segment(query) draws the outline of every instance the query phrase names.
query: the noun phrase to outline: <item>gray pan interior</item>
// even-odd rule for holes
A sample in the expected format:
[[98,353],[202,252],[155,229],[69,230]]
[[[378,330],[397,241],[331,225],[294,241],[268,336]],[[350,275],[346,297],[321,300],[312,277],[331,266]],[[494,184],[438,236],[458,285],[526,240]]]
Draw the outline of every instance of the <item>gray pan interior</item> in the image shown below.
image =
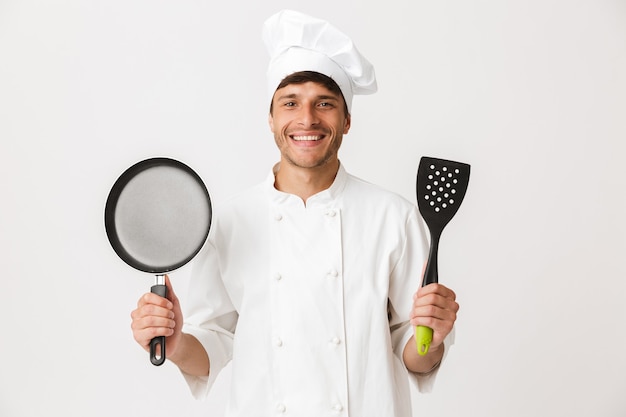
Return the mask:
[[211,221],[211,204],[208,192],[200,177],[190,168],[182,163],[168,158],[152,158],[138,163],[122,174],[113,187],[109,196],[105,210],[105,224],[110,243],[115,251],[127,264],[142,271],[160,274],[179,268],[192,259],[202,247],[208,235]]

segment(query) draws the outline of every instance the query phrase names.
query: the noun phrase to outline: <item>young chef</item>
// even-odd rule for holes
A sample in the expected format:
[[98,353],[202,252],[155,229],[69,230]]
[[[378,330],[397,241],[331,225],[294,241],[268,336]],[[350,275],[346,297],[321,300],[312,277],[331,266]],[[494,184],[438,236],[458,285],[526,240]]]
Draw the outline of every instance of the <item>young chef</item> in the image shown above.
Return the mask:
[[[420,390],[430,390],[444,353],[444,338],[449,346],[458,308],[453,291],[437,283],[418,289],[427,248],[423,228],[415,205],[398,196],[350,175],[338,159],[338,150],[351,125],[350,111],[353,95],[373,93],[377,87],[373,68],[347,36],[326,22],[292,11],[282,11],[265,21],[263,36],[271,57],[267,75],[271,101],[269,124],[282,157],[263,183],[224,202],[214,216],[208,241],[195,263],[185,317],[168,278],[169,300],[145,293],[132,313],[134,339],[148,351],[151,338],[166,335],[168,359],[179,367],[196,398],[205,397],[222,368],[232,360],[232,388],[226,415],[240,417],[284,415],[305,416],[409,417],[411,413],[409,381],[414,380]],[[434,328],[434,339],[426,356],[418,355],[412,329],[418,324]]]

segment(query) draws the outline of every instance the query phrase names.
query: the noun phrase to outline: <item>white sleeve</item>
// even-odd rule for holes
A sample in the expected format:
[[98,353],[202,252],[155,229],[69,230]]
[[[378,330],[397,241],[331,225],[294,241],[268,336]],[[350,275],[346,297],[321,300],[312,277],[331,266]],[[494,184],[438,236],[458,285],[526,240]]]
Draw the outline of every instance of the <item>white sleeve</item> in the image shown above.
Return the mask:
[[[439,366],[431,372],[426,374],[420,374],[409,372],[407,370],[411,383],[422,393],[429,393],[433,390],[438,372],[439,372],[440,367],[444,362],[447,356],[450,347],[454,344],[455,338],[455,329],[453,328],[452,330],[444,340],[444,354]],[[408,325],[408,327],[400,345],[404,347],[414,333],[414,330],[412,326]]]
[[[414,334],[414,329],[408,321],[408,315],[413,303],[413,295],[421,284],[422,270],[427,258],[428,248],[425,229],[415,207],[406,222],[406,240],[402,254],[394,269],[390,282],[391,282],[389,295],[390,301],[390,320],[392,343],[395,355],[402,361],[404,348]],[[439,368],[439,367],[427,374],[419,374],[408,372],[409,378],[419,391],[424,393],[432,391]],[[449,348],[454,344],[455,334],[454,328],[444,341],[445,348],[442,363],[447,355]]]
[[221,279],[217,254],[214,246],[209,241],[198,255],[194,261],[189,288],[188,302],[185,308],[183,332],[193,335],[202,345],[208,354],[210,365],[210,374],[204,378],[182,373],[195,399],[205,399],[220,372],[232,359],[234,331],[237,323],[238,315],[232,304]]

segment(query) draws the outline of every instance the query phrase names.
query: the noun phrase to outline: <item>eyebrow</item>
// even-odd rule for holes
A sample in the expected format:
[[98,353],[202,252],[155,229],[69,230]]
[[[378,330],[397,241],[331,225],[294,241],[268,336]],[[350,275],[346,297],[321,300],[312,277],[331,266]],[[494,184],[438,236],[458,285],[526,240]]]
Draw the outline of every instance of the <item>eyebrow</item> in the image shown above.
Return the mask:
[[[339,101],[339,97],[332,95],[318,95],[317,97],[316,95],[316,100],[330,100]],[[292,93],[291,94],[287,94],[277,97],[277,100],[294,99],[298,98],[298,94]]]

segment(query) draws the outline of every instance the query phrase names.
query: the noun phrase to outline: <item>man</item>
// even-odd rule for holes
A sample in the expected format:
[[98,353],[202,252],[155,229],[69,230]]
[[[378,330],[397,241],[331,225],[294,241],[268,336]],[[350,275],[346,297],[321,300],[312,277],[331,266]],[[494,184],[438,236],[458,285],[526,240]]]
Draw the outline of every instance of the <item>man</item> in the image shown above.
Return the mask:
[[[324,21],[284,10],[266,21],[264,38],[272,57],[267,74],[271,100],[269,124],[282,157],[265,182],[225,202],[215,214],[208,242],[195,262],[185,323],[180,304],[168,279],[169,301],[148,292],[139,300],[137,309],[132,313],[134,339],[147,350],[153,336],[166,336],[168,359],[180,368],[195,397],[205,397],[221,369],[232,360],[232,389],[226,416],[249,417],[287,414],[297,416],[341,415],[363,417],[411,416],[409,378],[416,381],[420,389],[429,389],[444,354],[444,340],[451,334],[458,309],[453,290],[434,283],[418,290],[426,249],[422,225],[415,206],[400,197],[347,174],[337,155],[344,135],[350,131],[352,95],[377,90],[373,69],[345,35]],[[417,324],[433,328],[434,336],[429,352],[422,357],[418,354],[412,330]]]

